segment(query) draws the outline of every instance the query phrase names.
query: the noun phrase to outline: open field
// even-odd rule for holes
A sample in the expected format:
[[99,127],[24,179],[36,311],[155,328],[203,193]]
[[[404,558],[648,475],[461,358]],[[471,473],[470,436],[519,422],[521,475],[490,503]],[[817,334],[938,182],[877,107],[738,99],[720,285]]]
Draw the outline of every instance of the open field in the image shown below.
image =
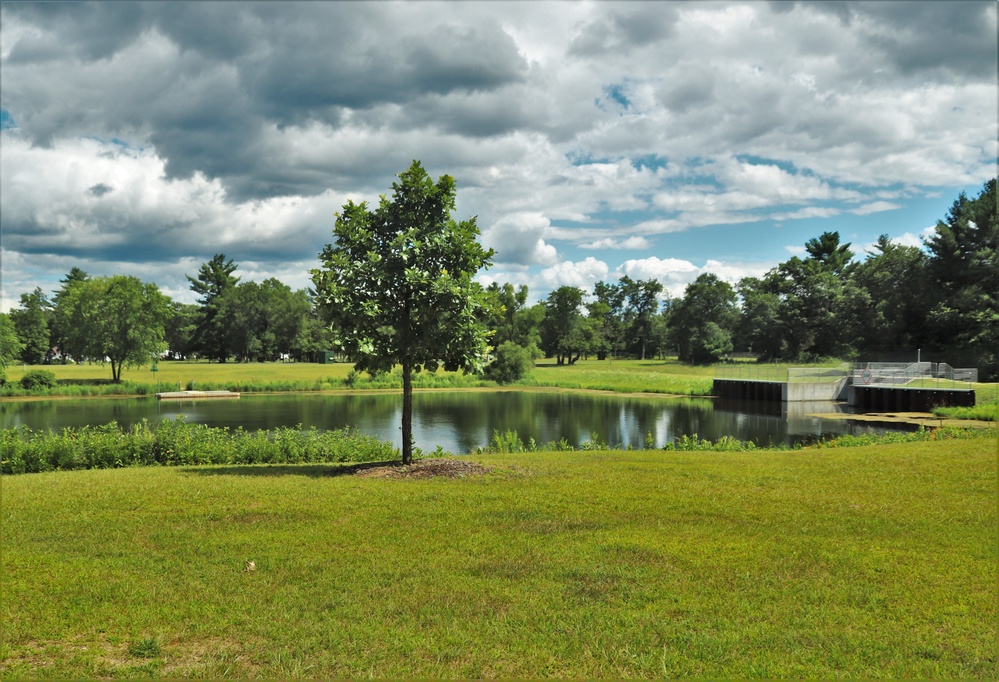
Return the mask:
[[[579,360],[575,365],[556,366],[551,360],[539,360],[536,368],[519,384],[525,386],[592,389],[632,393],[648,392],[687,395],[709,395],[713,377],[719,368],[730,369],[732,365],[710,366],[690,366],[671,360],[594,360]],[[217,363],[178,361],[159,362],[158,372],[152,373],[148,367],[125,369],[122,374],[122,381],[156,385],[157,379],[164,390],[175,390],[179,386],[185,388],[193,382],[198,387],[215,386],[315,385],[324,389],[342,388],[352,368],[352,364],[342,363],[324,365],[309,363]],[[53,372],[61,383],[79,382],[90,383],[107,382],[110,378],[110,367],[96,364],[74,365],[12,366],[6,371],[9,383],[16,383],[26,370],[43,369]],[[355,384],[356,388],[390,386],[392,377],[383,377],[373,382],[363,373]],[[791,365],[766,365],[785,369]],[[416,375],[415,381],[425,380],[426,376]],[[440,370],[439,375],[448,376],[452,374]]]
[[60,472],[4,477],[0,676],[401,677],[837,676],[994,677],[996,673],[996,439],[979,439],[793,452],[718,453],[588,452],[477,456],[471,459],[492,469],[487,475],[416,480],[338,475],[346,469],[331,465],[146,468]]
[[[803,366],[792,364],[757,364],[753,362],[742,362],[703,366],[688,365],[673,359],[664,360],[581,360],[573,365],[558,366],[551,360],[539,361],[533,373],[521,383],[527,385],[606,390],[618,392],[644,392],[683,395],[710,395],[714,377],[720,373],[730,373],[739,367],[744,367],[747,373],[762,372],[775,376],[785,377],[788,368]],[[811,365],[817,367],[836,367],[840,361],[831,361],[826,363]]]
[[[176,361],[162,361],[157,364],[158,372],[152,372],[149,366],[126,368],[122,371],[122,381],[155,385],[159,381],[164,390],[176,390],[179,384],[185,386],[192,381],[206,383],[241,382],[245,384],[291,382],[311,382],[329,378],[343,381],[353,366],[345,363],[328,364],[300,363],[220,363]],[[88,382],[111,381],[110,365],[82,364],[27,366],[26,370],[39,369],[52,371],[58,381],[71,382]],[[10,383],[16,383],[24,374],[25,366],[18,364],[7,367],[7,378]]]

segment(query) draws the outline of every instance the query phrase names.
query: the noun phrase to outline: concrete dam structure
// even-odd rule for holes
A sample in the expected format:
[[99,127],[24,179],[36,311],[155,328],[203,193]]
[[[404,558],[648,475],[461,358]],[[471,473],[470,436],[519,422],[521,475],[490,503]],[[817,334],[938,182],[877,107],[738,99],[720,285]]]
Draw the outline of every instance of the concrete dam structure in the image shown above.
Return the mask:
[[974,406],[975,392],[971,385],[977,378],[977,369],[953,369],[944,363],[873,363],[843,364],[834,368],[779,368],[764,366],[748,366],[736,369],[713,381],[713,395],[727,399],[776,402],[839,401],[864,412],[927,412],[942,406]]

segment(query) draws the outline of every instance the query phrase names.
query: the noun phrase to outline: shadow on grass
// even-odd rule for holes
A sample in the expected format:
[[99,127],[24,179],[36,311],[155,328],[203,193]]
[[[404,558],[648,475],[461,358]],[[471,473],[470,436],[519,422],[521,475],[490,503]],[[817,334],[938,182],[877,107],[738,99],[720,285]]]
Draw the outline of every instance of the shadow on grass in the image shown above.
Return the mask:
[[386,466],[402,466],[402,460],[389,460],[351,464],[329,464],[275,465],[270,464],[187,467],[182,468],[181,472],[202,476],[287,476],[291,475],[318,478],[345,476],[349,476],[368,469]]

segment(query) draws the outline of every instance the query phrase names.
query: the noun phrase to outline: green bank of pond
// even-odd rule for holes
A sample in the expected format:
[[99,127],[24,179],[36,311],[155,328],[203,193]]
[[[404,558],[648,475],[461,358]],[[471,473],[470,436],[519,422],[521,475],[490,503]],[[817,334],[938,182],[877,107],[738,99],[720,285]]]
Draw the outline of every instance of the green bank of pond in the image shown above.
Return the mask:
[[[853,435],[912,429],[904,425],[889,426],[815,417],[817,413],[843,411],[843,406],[833,403],[770,404],[714,400],[568,392],[506,391],[429,391],[415,393],[413,430],[416,446],[431,452],[437,447],[461,454],[489,444],[495,432],[516,431],[522,439],[545,443],[564,439],[574,447],[594,439],[613,447],[660,447],[686,435],[714,441],[725,436],[762,445],[790,445],[848,434]],[[399,393],[335,394],[306,394],[252,395],[234,399],[162,401],[151,398],[84,400],[37,400],[0,403],[0,428],[25,426],[35,430],[105,424],[114,421],[125,428],[146,419],[150,424],[182,418],[191,423],[251,431],[299,426],[324,430],[348,427],[400,447],[402,398]]]

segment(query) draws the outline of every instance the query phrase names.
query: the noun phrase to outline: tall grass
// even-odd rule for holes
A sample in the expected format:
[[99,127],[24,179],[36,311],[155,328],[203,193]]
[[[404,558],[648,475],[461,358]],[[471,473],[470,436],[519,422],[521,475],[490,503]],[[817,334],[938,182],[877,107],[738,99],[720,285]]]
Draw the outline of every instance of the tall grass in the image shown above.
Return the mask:
[[[745,441],[727,435],[715,440],[701,438],[696,434],[679,436],[664,445],[661,449],[670,452],[750,452],[754,451],[823,449],[950,440],[961,440],[996,437],[995,430],[976,428],[945,427],[936,429],[920,429],[916,431],[853,435],[847,434],[828,439],[820,439],[810,443],[800,442],[789,445],[773,445],[762,447],[753,441]],[[572,451],[576,449],[564,439],[541,444],[530,438],[525,442],[515,430],[500,431],[495,430],[488,446],[476,448],[472,454],[508,454],[541,452]],[[599,434],[592,434],[590,440],[582,443],[577,450],[631,450],[635,448],[611,448],[599,438]],[[654,450],[654,438],[650,433],[646,440],[646,450]]]
[[161,465],[252,464],[291,464],[315,462],[333,463],[394,460],[399,455],[392,445],[349,429],[322,431],[315,429],[281,428],[251,432],[193,424],[178,420],[160,422],[154,429],[145,420],[125,430],[114,422],[105,425],[63,429],[58,432],[21,427],[0,430],[0,474],[36,473],[45,471]]

